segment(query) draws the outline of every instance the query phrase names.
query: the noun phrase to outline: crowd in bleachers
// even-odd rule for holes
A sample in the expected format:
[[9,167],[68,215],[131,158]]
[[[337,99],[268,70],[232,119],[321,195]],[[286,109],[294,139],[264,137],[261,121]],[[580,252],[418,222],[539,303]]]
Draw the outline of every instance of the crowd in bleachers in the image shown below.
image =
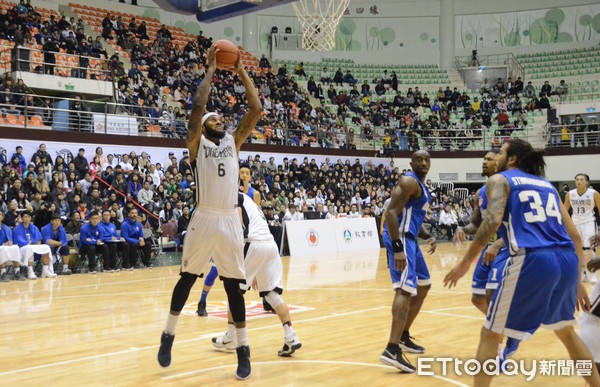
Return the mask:
[[[151,266],[150,235],[160,235],[181,247],[194,204],[196,189],[186,149],[178,158],[172,151],[167,161],[150,161],[145,151],[138,155],[133,151],[124,155],[104,154],[100,146],[93,155],[87,155],[82,148],[72,160],[65,160],[60,156],[53,158],[42,143],[34,155],[24,155],[20,146],[0,169],[0,211],[3,215],[2,223],[11,231],[25,223],[30,231],[29,221],[37,230],[56,226],[54,235],[60,242],[59,225],[70,236],[79,236],[79,257],[87,257],[90,273],[97,270],[95,256],[103,256],[104,271],[133,268],[137,265]],[[380,217],[383,212],[383,205],[397,181],[406,171],[400,171],[393,163],[376,165],[371,161],[363,163],[358,159],[332,162],[328,159],[320,165],[314,160],[284,159],[282,164],[277,165],[272,157],[267,161],[257,155],[242,162],[250,168],[252,185],[259,194],[261,206],[274,234],[279,242],[282,222],[312,218],[317,219],[367,217]],[[432,225],[436,230],[443,225],[439,219],[447,203],[451,205],[457,220],[465,221],[470,215],[470,197],[459,197],[432,187],[430,181],[426,184],[434,195]],[[53,246],[53,260],[61,262],[56,256],[63,245]],[[48,243],[40,237],[28,241],[31,245]],[[1,245],[11,241],[6,233],[0,233]],[[26,267],[33,258],[33,253],[21,263]],[[122,261],[117,260],[117,245]],[[148,235],[143,235],[143,229],[150,230]],[[140,250],[140,263],[136,256]],[[18,247],[26,247],[23,241]],[[95,236],[86,242],[90,235]]]
[[[446,86],[435,92],[420,91],[418,87],[401,88],[402,80],[395,71],[382,70],[381,75],[360,84],[349,70],[324,67],[318,79],[310,76],[305,88],[295,81],[299,77],[308,78],[301,62],[290,73],[285,63],[274,73],[268,60],[263,56],[258,67],[249,67],[249,74],[260,93],[264,112],[250,140],[296,146],[315,146],[354,149],[369,144],[387,154],[400,150],[432,149],[441,150],[462,150],[483,144],[498,147],[511,137],[522,136],[533,120],[532,112],[550,108],[550,96],[565,97],[569,86],[563,81],[553,90],[548,81],[538,90],[530,82],[524,83],[521,79],[485,81],[477,95]],[[106,58],[107,79],[115,81],[118,88],[117,99],[122,113],[141,116],[140,131],[158,132],[171,137],[184,137],[195,92],[204,75],[205,52],[213,40],[202,34],[191,40],[163,25],[150,30],[145,20],[138,22],[134,16],[107,11],[101,23],[101,35],[94,37],[86,35],[83,19],[50,16],[49,20],[42,20],[30,4],[23,1],[1,17],[6,21],[0,29],[0,37],[25,45],[29,41],[48,46],[45,71],[52,74],[52,50]],[[238,78],[227,71],[217,71],[211,90],[207,109],[220,111],[224,115],[226,125],[231,131],[246,111],[245,91]],[[5,92],[5,104],[22,105],[22,101],[7,94],[26,92],[23,86],[6,74],[0,86]],[[87,62],[84,56],[75,75],[87,76]],[[104,45],[113,44],[117,52],[109,58]],[[123,55],[131,62],[130,68],[125,68]]]

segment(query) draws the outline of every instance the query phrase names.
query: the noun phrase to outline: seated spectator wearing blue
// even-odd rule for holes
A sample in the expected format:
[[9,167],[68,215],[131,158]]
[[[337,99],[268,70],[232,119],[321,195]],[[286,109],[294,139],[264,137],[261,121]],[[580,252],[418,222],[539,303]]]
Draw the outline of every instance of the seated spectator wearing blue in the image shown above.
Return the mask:
[[34,254],[42,255],[42,265],[43,263],[42,277],[55,277],[57,276],[49,271],[50,257],[51,251],[49,246],[42,243],[42,235],[38,228],[31,222],[32,216],[27,210],[21,214],[22,223],[15,227],[13,231],[13,242],[19,246],[21,257],[21,264],[28,267],[28,278],[33,280],[37,279],[33,269]]
[[357,81],[352,75],[350,71],[348,70],[346,74],[344,75],[343,80],[344,82],[349,84],[351,86],[355,85],[357,82]]
[[4,217],[4,213],[0,210],[0,282],[9,282],[10,278],[6,269],[7,262],[12,262],[15,269],[15,273],[14,280],[24,280],[26,279],[20,272],[19,268],[21,260],[21,255],[18,246],[13,244],[13,237],[11,228],[3,223]]
[[[51,222],[42,228],[42,236],[44,243],[50,247],[52,254],[52,263],[59,259],[62,261],[62,275],[70,275],[71,271],[68,266],[70,251],[68,244],[67,235],[65,229],[63,228],[60,214],[54,213],[51,217]],[[54,273],[53,265],[49,265],[49,269],[51,273]]]
[[97,268],[96,255],[102,255],[106,261],[109,254],[108,251],[108,247],[102,242],[102,229],[98,225],[100,221],[100,215],[95,211],[91,211],[89,217],[90,221],[82,226],[80,232],[80,238],[79,251],[81,255],[87,255],[89,266],[89,274],[97,274]]
[[117,266],[117,251],[120,250],[125,255],[128,248],[125,242],[125,239],[119,236],[116,225],[110,221],[111,217],[110,210],[104,210],[102,213],[102,219],[98,226],[102,229],[102,239],[108,249],[108,254],[104,260],[104,271],[111,273],[121,271]]
[[124,270],[133,270],[137,262],[137,255],[139,247],[143,249],[143,263],[145,267],[150,268],[152,267],[150,262],[151,254],[151,246],[145,243],[143,235],[143,228],[141,224],[138,220],[138,210],[134,208],[130,210],[128,218],[123,223],[121,227],[121,235],[125,240],[125,245],[127,245],[123,252],[123,266]]

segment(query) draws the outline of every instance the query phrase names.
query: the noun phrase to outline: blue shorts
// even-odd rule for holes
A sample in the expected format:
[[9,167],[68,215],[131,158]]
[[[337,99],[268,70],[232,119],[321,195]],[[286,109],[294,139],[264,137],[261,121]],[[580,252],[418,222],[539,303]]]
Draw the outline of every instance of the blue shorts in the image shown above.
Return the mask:
[[543,324],[545,328],[556,330],[575,323],[574,315],[579,274],[579,259],[573,250],[568,248],[555,248],[553,249],[541,249],[520,253],[507,259],[500,286],[492,298],[484,326],[493,332],[503,334],[509,337],[522,340],[527,339]]
[[484,254],[489,246],[486,246],[483,250],[479,258],[475,269],[473,274],[472,285],[472,295],[486,295],[486,285],[492,268],[488,265],[484,265],[482,261]]
[[496,290],[502,280],[503,276],[503,272],[507,261],[510,255],[508,248],[504,247],[499,250],[497,255],[492,262],[487,281],[485,288],[487,290]]
[[510,255],[508,250],[505,246],[499,250],[495,259],[493,260],[491,265],[484,265],[482,262],[482,258],[488,247],[486,245],[480,256],[477,265],[473,274],[472,287],[472,295],[485,295],[487,290],[496,290],[502,278],[502,275],[506,262]]
[[404,249],[407,259],[407,266],[403,273],[394,268],[394,254],[390,236],[385,229],[383,236],[383,240],[386,248],[389,268],[394,290],[399,288],[413,295],[417,295],[417,286],[425,286],[431,284],[430,275],[422,253],[415,238],[408,235],[403,236]]

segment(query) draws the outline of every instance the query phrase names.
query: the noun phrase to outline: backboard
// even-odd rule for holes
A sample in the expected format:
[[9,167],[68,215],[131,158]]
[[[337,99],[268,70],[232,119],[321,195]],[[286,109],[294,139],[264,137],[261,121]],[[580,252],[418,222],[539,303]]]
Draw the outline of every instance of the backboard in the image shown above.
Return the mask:
[[208,23],[226,19],[245,14],[258,11],[272,7],[282,5],[295,1],[297,0],[198,0],[198,8],[197,17],[198,21]]

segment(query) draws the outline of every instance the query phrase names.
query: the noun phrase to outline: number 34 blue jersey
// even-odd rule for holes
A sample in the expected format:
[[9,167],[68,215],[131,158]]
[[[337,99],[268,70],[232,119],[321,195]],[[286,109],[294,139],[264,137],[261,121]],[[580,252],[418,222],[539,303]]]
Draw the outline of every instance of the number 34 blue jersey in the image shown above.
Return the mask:
[[540,177],[526,173],[517,169],[512,169],[500,173],[506,177],[510,185],[510,194],[504,216],[503,223],[507,231],[505,242],[509,247],[511,255],[516,255],[520,249],[533,249],[563,247],[570,247],[574,249],[574,245],[567,232],[561,214],[560,199],[557,192],[550,182]]

